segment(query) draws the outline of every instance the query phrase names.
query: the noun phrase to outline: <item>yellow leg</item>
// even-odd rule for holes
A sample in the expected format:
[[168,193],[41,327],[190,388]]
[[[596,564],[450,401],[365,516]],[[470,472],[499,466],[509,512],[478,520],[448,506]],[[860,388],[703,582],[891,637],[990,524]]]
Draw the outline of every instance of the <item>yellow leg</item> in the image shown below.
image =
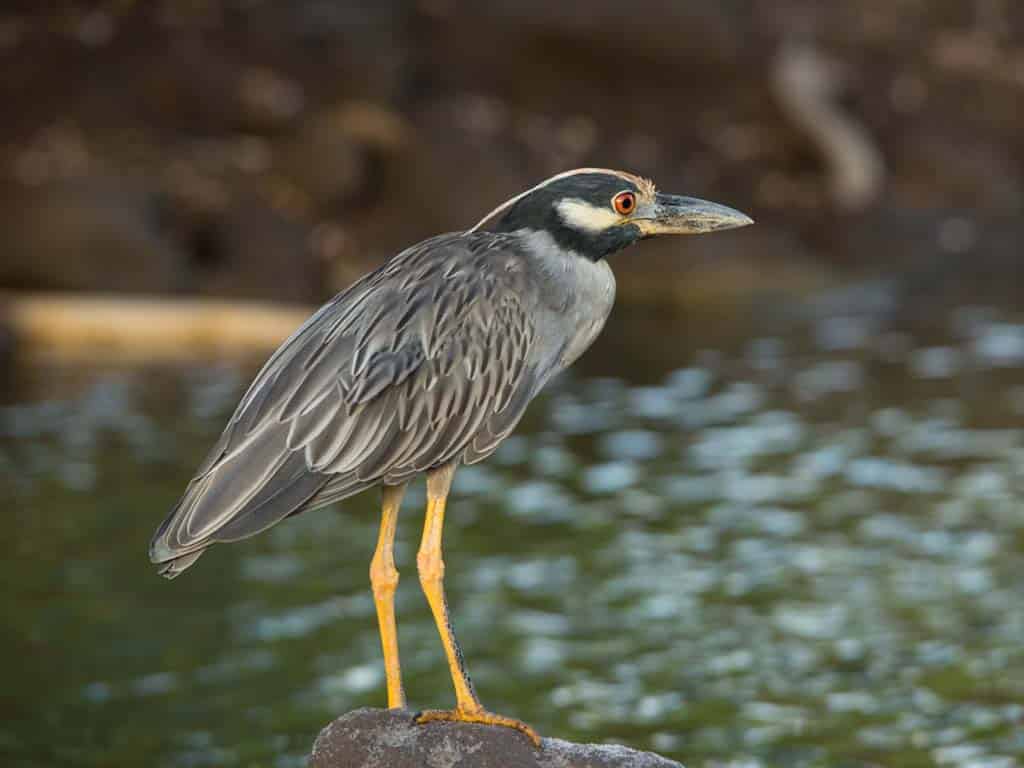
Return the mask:
[[405,707],[405,698],[402,684],[394,609],[394,595],[399,579],[399,574],[394,564],[393,549],[398,514],[405,489],[404,485],[383,487],[382,517],[378,541],[370,568],[370,577],[378,619],[386,676],[388,707],[392,709]]
[[428,503],[422,539],[417,558],[418,572],[422,588],[432,611],[443,645],[456,693],[456,708],[452,710],[426,710],[416,718],[418,723],[442,720],[472,722],[510,727],[519,730],[530,738],[540,748],[540,738],[530,726],[515,719],[494,714],[485,710],[476,695],[452,627],[443,588],[444,563],[442,557],[442,533],[446,501],[455,467],[451,465],[431,472],[427,478]]

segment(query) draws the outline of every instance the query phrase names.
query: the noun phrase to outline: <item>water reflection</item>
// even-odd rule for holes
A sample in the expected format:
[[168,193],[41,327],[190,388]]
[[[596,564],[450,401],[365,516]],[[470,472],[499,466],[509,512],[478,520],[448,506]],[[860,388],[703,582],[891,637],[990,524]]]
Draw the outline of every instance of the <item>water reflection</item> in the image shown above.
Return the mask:
[[[1024,447],[1018,427],[1024,407],[1024,327],[985,307],[949,311],[941,332],[882,327],[876,319],[831,318],[751,341],[741,334],[715,351],[685,350],[686,366],[643,384],[583,375],[557,383],[491,461],[459,472],[447,539],[450,599],[478,684],[490,706],[523,716],[545,732],[577,739],[614,739],[661,751],[693,765],[848,764],[1011,766],[1024,754]],[[250,372],[210,367],[156,371],[26,370],[25,393],[0,410],[0,489],[10,502],[0,569],[7,696],[0,705],[0,752],[6,764],[299,765],[318,727],[343,709],[382,702],[378,641],[366,573],[378,514],[373,494],[289,522],[244,545],[215,548],[185,577],[167,585],[144,561],[147,537],[183,486],[229,412]],[[416,705],[444,705],[451,693],[434,630],[413,578],[404,579],[397,598],[407,687]],[[402,519],[397,557],[408,578],[421,518],[422,489],[413,490]]]

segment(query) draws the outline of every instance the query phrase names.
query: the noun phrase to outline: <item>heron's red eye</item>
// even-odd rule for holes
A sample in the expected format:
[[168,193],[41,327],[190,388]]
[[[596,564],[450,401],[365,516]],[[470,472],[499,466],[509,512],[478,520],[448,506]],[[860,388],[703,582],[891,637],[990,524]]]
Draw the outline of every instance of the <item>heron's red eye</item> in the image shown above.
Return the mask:
[[621,215],[626,215],[632,213],[636,204],[635,194],[628,191],[618,193],[613,199],[612,203],[614,210]]

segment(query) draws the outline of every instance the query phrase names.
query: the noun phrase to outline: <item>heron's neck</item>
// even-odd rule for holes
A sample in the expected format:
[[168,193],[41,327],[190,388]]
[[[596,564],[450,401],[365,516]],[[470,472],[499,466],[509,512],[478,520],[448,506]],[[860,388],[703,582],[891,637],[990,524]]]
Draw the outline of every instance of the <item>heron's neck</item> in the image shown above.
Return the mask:
[[597,262],[635,242],[639,238],[633,227],[614,227],[599,233],[586,232],[567,226],[553,223],[551,226],[543,228],[519,227],[512,232],[521,238],[527,248],[538,253],[545,252],[552,253],[556,251],[565,256],[573,255],[593,262]]

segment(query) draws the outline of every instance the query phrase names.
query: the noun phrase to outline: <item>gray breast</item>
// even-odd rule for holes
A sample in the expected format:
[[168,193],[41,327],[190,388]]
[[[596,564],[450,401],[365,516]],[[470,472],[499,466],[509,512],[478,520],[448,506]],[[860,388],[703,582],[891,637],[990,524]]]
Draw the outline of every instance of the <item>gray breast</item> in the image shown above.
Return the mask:
[[576,253],[559,248],[548,234],[541,232],[523,234],[523,241],[535,273],[534,278],[539,286],[541,311],[537,320],[540,336],[558,340],[556,358],[552,361],[553,373],[568,367],[586,351],[601,332],[614,304],[616,284],[613,273],[606,261],[592,261]]

